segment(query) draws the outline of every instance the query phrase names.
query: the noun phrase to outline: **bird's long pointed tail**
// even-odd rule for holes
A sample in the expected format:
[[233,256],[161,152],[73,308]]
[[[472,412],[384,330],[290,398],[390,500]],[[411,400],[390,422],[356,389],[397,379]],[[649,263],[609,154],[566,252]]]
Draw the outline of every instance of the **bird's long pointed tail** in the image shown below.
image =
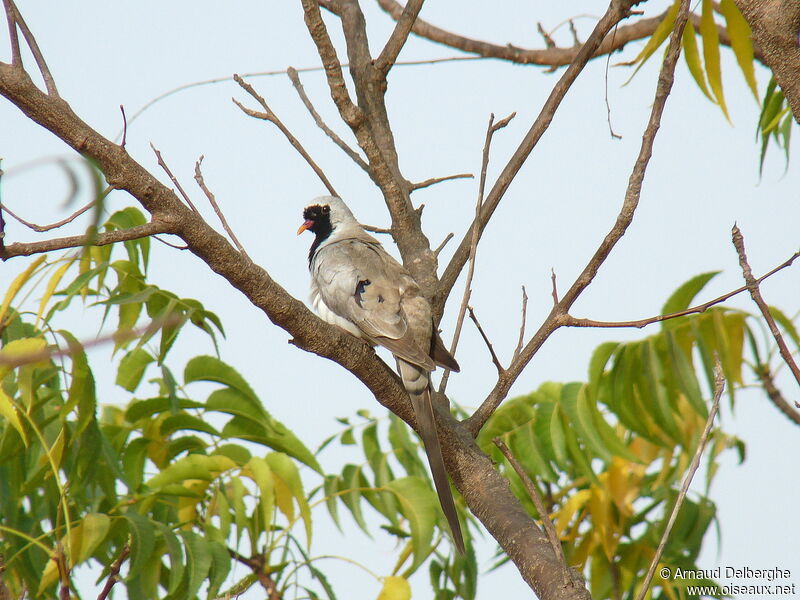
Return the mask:
[[450,487],[437,430],[433,407],[429,381],[429,374],[402,360],[398,360],[399,371],[410,397],[417,421],[419,434],[423,442],[441,507],[449,525],[456,548],[462,555],[465,551],[463,538],[457,513]]

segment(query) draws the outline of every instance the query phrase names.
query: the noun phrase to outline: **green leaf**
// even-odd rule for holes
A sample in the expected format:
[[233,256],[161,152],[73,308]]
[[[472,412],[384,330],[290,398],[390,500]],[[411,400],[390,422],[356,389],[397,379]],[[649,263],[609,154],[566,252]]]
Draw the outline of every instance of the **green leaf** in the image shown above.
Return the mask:
[[724,98],[721,73],[719,37],[714,17],[713,0],[702,0],[702,10],[700,24],[700,32],[703,42],[703,51],[707,77],[715,98],[727,120],[730,122],[730,117],[728,113]]
[[351,464],[346,464],[342,471],[340,487],[340,491],[344,492],[340,497],[342,501],[348,509],[359,527],[370,537],[370,533],[363,516],[360,503],[362,494],[361,468]]
[[[671,295],[661,309],[661,314],[670,314],[682,311],[689,308],[696,295],[705,287],[710,280],[720,273],[720,271],[711,271],[695,276],[684,283],[676,290]],[[675,320],[669,320],[662,323],[665,328],[673,327],[676,322]],[[676,324],[681,324],[678,320]]]
[[186,594],[185,598],[192,598],[197,592],[208,574],[211,567],[213,558],[210,543],[205,540],[195,533],[191,531],[182,530],[177,533],[183,540],[184,547],[186,552]]
[[311,514],[298,469],[294,463],[286,454],[280,453],[270,453],[266,458],[267,463],[270,467],[274,475],[281,479],[286,485],[297,502],[307,535],[307,546],[311,546],[312,529]]
[[774,319],[789,336],[800,350],[800,337],[794,324],[781,310],[774,306],[769,306],[768,308]]
[[210,600],[218,597],[218,593],[227,576],[231,569],[231,558],[224,544],[217,541],[212,541],[209,546],[211,551],[212,558],[212,562],[209,575],[209,584],[207,596]]
[[155,529],[150,519],[129,509],[123,516],[128,522],[130,537],[130,562],[128,578],[132,579],[139,575],[146,564],[151,557],[155,544]]
[[[166,397],[156,397],[143,400],[134,401],[128,407],[125,412],[125,419],[132,424],[142,419],[148,419],[160,413],[173,411],[170,398]],[[202,408],[203,404],[181,398],[176,409]]]
[[127,391],[132,392],[137,388],[144,374],[146,367],[155,360],[149,353],[141,348],[136,348],[125,355],[121,360],[117,371],[116,384],[120,386]]
[[190,360],[187,364],[184,371],[184,380],[186,384],[196,381],[210,381],[220,383],[236,390],[247,398],[258,402],[258,397],[242,376],[231,366],[212,356],[199,356]]
[[562,389],[561,405],[583,441],[595,454],[605,461],[610,461],[612,456],[605,446],[594,425],[594,419],[589,406],[591,402],[586,393],[585,384],[574,382],[565,385]]
[[428,481],[418,477],[407,477],[391,481],[385,486],[397,496],[402,514],[408,519],[412,537],[411,542],[415,559],[407,572],[409,574],[418,568],[424,561],[430,552],[433,533],[438,511],[438,502],[435,494],[430,487]]
[[152,489],[162,488],[170,484],[179,483],[189,479],[198,479],[210,482],[224,472],[236,467],[235,463],[227,457],[218,455],[208,456],[197,454],[190,454],[179,459],[151,478],[145,484]]
[[261,528],[265,531],[271,527],[273,517],[275,498],[275,486],[272,471],[266,460],[255,456],[245,466],[244,473],[248,475],[256,484],[259,489],[260,495],[259,505],[261,509],[262,524]]
[[68,400],[64,408],[64,414],[77,405],[78,413],[75,435],[80,435],[90,423],[96,420],[96,406],[95,383],[83,346],[78,341],[70,332],[63,330],[57,331],[66,341],[69,347],[72,364],[72,379],[69,389]]
[[219,432],[211,425],[201,418],[184,413],[171,415],[162,421],[160,428],[160,434],[163,436],[168,436],[178,431],[192,430],[207,433],[213,436],[219,436]]
[[689,359],[677,342],[672,331],[666,331],[666,340],[672,373],[675,375],[681,391],[698,414],[705,418],[708,414],[706,405],[702,398],[702,394],[698,380]]
[[326,475],[323,484],[323,492],[325,496],[325,502],[329,512],[337,528],[341,531],[341,526],[339,518],[338,509],[337,495],[339,491],[339,478],[335,475]]
[[182,545],[174,532],[166,525],[157,521],[153,523],[160,531],[163,537],[169,558],[170,563],[170,567],[167,571],[168,577],[166,588],[169,595],[177,591],[183,579],[186,566],[183,554]]
[[690,72],[698,86],[706,97],[713,102],[713,99],[706,83],[706,79],[701,62],[698,48],[696,40],[696,34],[694,26],[690,18],[686,23],[682,37],[682,41],[684,52],[684,57]]
[[745,79],[758,103],[759,99],[754,64],[754,52],[751,37],[751,30],[747,22],[735,4],[733,0],[720,0],[719,9],[726,21],[726,28],[730,38],[732,48]]

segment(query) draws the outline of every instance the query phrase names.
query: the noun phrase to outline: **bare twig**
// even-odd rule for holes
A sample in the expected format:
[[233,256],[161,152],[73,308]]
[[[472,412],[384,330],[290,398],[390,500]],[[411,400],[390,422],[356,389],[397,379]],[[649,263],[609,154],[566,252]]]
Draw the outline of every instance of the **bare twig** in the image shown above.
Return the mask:
[[[608,33],[614,26],[627,16],[632,2],[619,2],[615,0],[611,2],[606,12],[597,24],[584,45],[574,54],[574,59],[553,88],[536,119],[490,190],[477,221],[480,236],[509,187],[539,141],[549,127],[555,113],[569,89],[588,62],[593,57]],[[472,232],[468,232],[463,238],[441,277],[435,310],[439,313],[443,310],[444,303],[468,259]],[[393,0],[379,0],[382,5]]]
[[551,520],[543,501],[538,492],[535,485],[522,466],[513,455],[508,447],[500,437],[494,437],[493,442],[503,454],[519,477],[538,512],[548,539],[555,555],[562,564],[568,566],[565,559],[559,537]]
[[[609,53],[606,58],[604,80],[604,98],[607,111],[607,122],[610,134],[613,139],[622,139],[622,136],[614,132],[611,121],[611,109],[608,94],[608,77],[611,54]],[[618,30],[618,25],[614,27],[611,38],[613,43]]]
[[557,279],[556,274],[553,268],[551,268],[551,294],[553,301],[554,306],[558,306],[559,300],[557,285]]
[[28,256],[51,251],[84,246],[88,243],[94,246],[100,246],[147,237],[161,233],[171,233],[174,229],[171,224],[160,220],[155,220],[145,224],[125,229],[45,240],[39,242],[23,243],[19,242],[6,245],[0,253],[0,260],[4,261],[17,256]]
[[267,593],[267,600],[282,600],[282,595],[274,582],[265,568],[265,559],[261,556],[256,554],[253,558],[248,558],[229,548],[228,551],[232,558],[251,569],[262,587]]
[[361,224],[361,227],[367,231],[378,234],[391,234],[392,232],[390,228],[382,228],[375,226]]
[[3,0],[9,33],[9,38],[11,47],[12,59],[11,64],[15,66],[22,66],[21,54],[14,8],[13,9],[11,0]]
[[543,38],[544,41],[547,48],[556,48],[556,43],[548,32],[544,30],[543,26],[542,26],[541,22],[537,22],[537,30]]
[[698,441],[698,445],[688,470],[685,476],[674,506],[671,512],[656,552],[652,559],[647,573],[635,600],[642,600],[646,595],[676,519],[694,475],[699,466],[700,460],[707,443],[714,419],[718,411],[720,399],[724,390],[725,382],[718,357],[715,366],[715,386],[712,406],[704,428]]
[[284,135],[290,143],[305,160],[317,175],[328,190],[331,195],[338,196],[338,194],[322,170],[315,162],[299,141],[288,129],[277,116],[269,107],[263,97],[255,91],[253,87],[242,79],[238,74],[234,74],[234,79],[239,85],[243,89],[261,105],[265,112],[255,111],[247,108],[234,98],[231,100],[246,114],[255,118],[268,121],[274,124]]
[[[788,419],[797,425],[800,425],[800,415],[783,396],[781,392],[775,384],[768,364],[759,364],[754,367],[754,371],[771,401]],[[800,408],[796,403],[796,407]]]
[[457,179],[474,178],[474,175],[469,173],[458,174],[435,178],[431,178],[420,182],[411,184],[410,191],[414,191],[425,188],[438,183]]
[[380,54],[375,61],[375,67],[385,75],[389,72],[406,42],[423,4],[424,0],[408,0],[400,15],[396,21],[396,25],[389,39]]
[[746,256],[743,237],[737,225],[732,227],[732,241],[736,249],[745,282],[752,298],[761,312],[778,346],[780,354],[792,373],[799,386],[800,384],[800,371],[789,350],[767,304],[762,297],[758,283],[754,277]]
[[[691,314],[701,313],[713,306],[721,303],[730,298],[747,290],[748,286],[743,286],[709,301],[677,312],[659,315],[638,320],[611,322],[580,318],[576,318],[569,315],[564,316],[563,326],[576,327],[619,328],[637,327],[642,328],[651,324],[672,319]],[[781,270],[790,266],[800,256],[800,252],[796,252],[787,260],[755,280],[758,284]]]
[[12,9],[17,24],[33,56],[42,76],[48,94],[55,97],[59,97],[56,85],[54,80],[36,40],[15,4],[13,0],[4,0]]
[[[69,216],[62,220],[48,225],[39,225],[27,221],[18,216],[6,206],[0,207],[2,211],[8,214],[17,221],[26,227],[36,232],[46,232],[60,227],[71,222],[79,216],[87,211],[98,203],[96,198],[73,213]],[[102,194],[103,198],[113,189],[109,187]]]
[[[469,264],[464,292],[457,319],[453,339],[450,350],[451,355],[454,355],[457,348],[464,319],[472,291],[471,287],[474,274],[475,260],[479,236],[477,225],[484,198],[487,171],[490,153],[491,142],[495,132],[507,125],[516,113],[510,115],[497,123],[494,122],[494,116],[492,112],[488,121],[482,154],[481,165],[481,172],[475,210],[475,216],[471,229],[471,240],[469,260]],[[439,392],[444,394],[449,377],[449,371],[446,370],[440,384]],[[502,371],[502,366],[496,361],[498,369]]]
[[220,221],[223,227],[232,241],[242,255],[248,260],[252,262],[249,256],[230,227],[224,215],[219,207],[214,195],[206,185],[201,170],[201,166],[204,156],[201,155],[195,165],[195,173],[194,177],[198,185],[204,193],[212,206]]
[[[483,425],[504,399],[513,384],[542,345],[554,331],[568,322],[568,310],[594,278],[599,269],[615,246],[625,233],[632,220],[641,195],[642,184],[666,102],[674,80],[674,73],[681,47],[681,38],[688,16],[689,0],[682,0],[670,41],[662,66],[650,115],[642,140],[641,148],[630,177],[623,204],[615,223],[581,273],[518,356],[498,379],[497,383],[484,401],[467,421],[467,427],[473,435],[477,435]],[[606,32],[619,20],[610,9],[600,22],[606,22]],[[581,53],[600,32],[598,24]],[[455,264],[452,260],[448,269]],[[536,127],[535,123],[529,137]],[[566,76],[574,65],[567,70]]]
[[512,357],[512,361],[516,359],[520,353],[523,347],[527,316],[527,307],[528,297],[526,291],[525,286],[522,286],[522,297],[521,320],[518,342]]
[[[2,187],[0,184],[0,253],[5,252],[5,228],[6,224],[3,215],[4,208],[2,202]],[[4,174],[2,167],[2,158],[0,158],[0,183],[2,183],[2,178]]]
[[318,127],[357,164],[363,170],[369,174],[370,172],[370,167],[356,151],[352,148],[326,124],[316,110],[308,97],[300,80],[297,69],[289,67],[286,72],[290,79],[301,100],[311,115]]
[[194,212],[199,214],[198,210],[184,190],[180,183],[169,168],[163,158],[160,151],[151,142],[150,145],[156,156],[158,164],[166,173],[178,190],[181,196],[187,204]]
[[123,563],[130,553],[130,549],[128,545],[125,545],[119,555],[112,565],[109,572],[108,577],[104,586],[97,598],[97,600],[106,600],[111,592],[112,589],[119,579],[119,574]]
[[476,326],[490,353],[492,360],[500,376],[505,372],[505,369],[500,362],[495,352],[491,343],[479,322],[474,312],[473,308],[469,305],[468,310],[470,318]]
[[187,250],[189,245],[183,244],[174,244],[163,239],[157,235],[153,235],[152,237],[159,242],[175,249],[182,250]]
[[119,145],[124,149],[126,144],[127,128],[127,119],[124,107],[123,105],[120,105],[120,109],[123,121],[123,128],[122,139]]
[[447,235],[439,245],[434,251],[434,253],[438,258],[438,256],[444,248],[449,241],[454,237],[454,233],[450,231]]

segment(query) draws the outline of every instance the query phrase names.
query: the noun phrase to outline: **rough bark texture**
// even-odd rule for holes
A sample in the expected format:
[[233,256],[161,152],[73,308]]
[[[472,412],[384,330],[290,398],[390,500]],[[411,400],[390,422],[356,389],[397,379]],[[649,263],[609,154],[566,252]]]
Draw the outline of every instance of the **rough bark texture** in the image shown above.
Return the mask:
[[796,0],[735,0],[736,4],[751,27],[753,39],[760,49],[765,63],[769,66],[789,103],[796,121],[800,123],[800,3]]

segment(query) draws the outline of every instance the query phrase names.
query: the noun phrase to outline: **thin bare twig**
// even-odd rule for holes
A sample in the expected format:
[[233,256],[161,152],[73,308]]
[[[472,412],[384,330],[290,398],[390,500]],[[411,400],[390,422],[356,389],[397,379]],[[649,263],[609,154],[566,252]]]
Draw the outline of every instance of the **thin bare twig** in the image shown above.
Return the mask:
[[707,443],[714,419],[718,411],[720,401],[725,385],[721,364],[717,358],[715,366],[715,386],[712,406],[703,431],[698,441],[698,445],[688,470],[685,476],[674,506],[671,512],[656,552],[651,561],[647,574],[637,595],[636,600],[642,600],[646,595],[659,562],[680,509],[684,501],[693,477],[699,466],[700,460]]
[[800,370],[795,362],[789,349],[760,291],[758,283],[753,276],[751,268],[748,262],[745,250],[743,237],[737,225],[732,227],[732,241],[737,252],[744,279],[751,296],[761,312],[778,346],[780,354],[792,373],[799,386],[800,384]]
[[423,4],[424,0],[408,0],[400,15],[396,20],[396,25],[385,46],[375,61],[375,67],[385,75],[389,72],[406,42]]
[[[677,312],[659,315],[638,320],[611,322],[580,318],[576,318],[570,315],[565,315],[563,325],[570,327],[624,328],[632,327],[641,328],[651,324],[706,311],[707,309],[747,290],[748,286],[743,286],[704,303]],[[792,265],[795,260],[800,256],[800,252],[796,252],[787,260],[755,280],[758,284],[780,271]]]
[[490,353],[492,360],[500,376],[506,371],[505,370],[498,358],[488,337],[481,326],[476,316],[472,307],[468,305],[468,312],[470,318],[476,326]]
[[535,485],[523,468],[519,462],[513,455],[508,447],[500,437],[494,437],[493,442],[503,454],[519,477],[538,512],[544,529],[555,555],[561,563],[568,567],[558,535],[542,500]]
[[522,295],[521,322],[517,346],[516,347],[512,357],[512,361],[517,359],[523,347],[527,316],[527,307],[528,297],[526,291],[525,286],[522,286]]
[[239,251],[248,261],[252,262],[249,256],[230,227],[224,215],[219,207],[214,195],[206,185],[201,170],[201,166],[204,156],[201,155],[195,165],[195,180],[208,199],[219,219],[223,227],[232,241]]
[[[5,228],[6,224],[3,216],[3,212],[4,208],[2,202],[2,187],[0,184],[0,253],[3,253],[5,250]],[[0,158],[0,183],[2,183],[2,178],[4,174],[2,167],[2,158]]]
[[309,99],[300,80],[297,69],[289,67],[286,72],[290,79],[301,100],[311,115],[318,127],[338,146],[363,170],[368,174],[370,173],[370,167],[357,152],[352,148],[325,123]]
[[[40,233],[49,231],[60,227],[71,222],[79,216],[87,211],[97,204],[97,199],[95,199],[73,213],[69,216],[62,220],[48,225],[39,225],[26,221],[13,212],[6,206],[0,207],[1,210],[9,215],[24,226],[36,232]],[[105,197],[113,188],[107,187],[102,196]]]
[[442,177],[432,178],[416,183],[412,183],[410,187],[411,192],[428,187],[432,185],[451,180],[469,178],[474,178],[474,175],[469,173],[461,173]]
[[[481,172],[475,210],[475,217],[471,228],[472,232],[470,249],[469,264],[463,297],[459,310],[453,339],[450,350],[451,355],[455,355],[464,319],[472,291],[471,287],[474,274],[475,260],[479,236],[477,225],[484,198],[487,171],[490,153],[491,142],[495,132],[504,127],[509,123],[516,113],[512,114],[495,124],[493,112],[488,121],[482,154],[481,165]],[[444,394],[449,377],[449,371],[446,369],[440,384],[439,393]],[[497,367],[502,370],[502,366]]]
[[[513,384],[550,335],[568,321],[568,310],[593,280],[599,269],[624,234],[631,223],[641,195],[641,187],[652,152],[654,143],[666,102],[672,87],[675,69],[680,52],[682,35],[688,16],[689,0],[682,0],[658,80],[657,88],[649,119],[643,135],[641,147],[630,176],[623,203],[615,223],[581,273],[564,296],[553,309],[529,342],[501,376],[485,400],[467,421],[467,427],[473,435],[477,434],[488,419],[505,398]],[[581,51],[582,55],[594,37],[606,33],[621,18],[615,11],[620,9],[613,4],[602,20],[604,27],[599,24]],[[534,137],[533,143],[540,138],[533,134],[538,131],[536,122],[526,138]],[[457,265],[456,256],[447,269]],[[572,64],[562,79],[574,68]],[[522,144],[518,153],[524,148],[526,144]],[[547,114],[546,106],[541,114]],[[495,207],[499,198],[495,197]],[[556,95],[554,89],[551,99]],[[555,106],[561,101],[557,98]]]
[[4,261],[17,256],[28,256],[56,250],[79,247],[89,244],[96,246],[100,246],[147,237],[161,233],[171,233],[174,228],[169,224],[160,220],[155,220],[148,223],[130,228],[100,233],[96,233],[44,240],[39,242],[24,243],[18,242],[7,245],[0,252],[0,260]]
[[181,196],[191,209],[194,212],[199,214],[198,210],[184,190],[177,178],[176,178],[167,165],[162,156],[160,151],[151,142],[150,145],[156,156],[158,164],[166,173],[178,190]]
[[151,236],[159,242],[175,249],[182,250],[187,250],[189,245],[183,244],[174,244],[163,239],[156,235]]
[[[622,139],[622,136],[614,132],[611,120],[611,109],[608,94],[608,77],[611,54],[609,53],[606,57],[604,80],[604,98],[607,111],[607,122],[610,134],[613,139]],[[614,27],[611,38],[613,43],[619,27],[618,25]]]
[[12,55],[12,60],[11,64],[15,66],[22,66],[21,54],[14,9],[13,10],[11,0],[3,0],[9,32],[9,36]]
[[[800,415],[783,396],[781,392],[775,384],[768,364],[759,364],[754,367],[754,371],[771,401],[788,419],[797,425],[800,425]],[[796,407],[800,408],[796,403]]]
[[559,300],[557,285],[557,279],[556,274],[553,268],[551,268],[551,294],[553,301],[554,306],[558,306]]
[[264,98],[254,90],[252,86],[241,78],[238,74],[234,74],[234,79],[239,85],[243,89],[261,105],[265,112],[255,111],[246,107],[234,98],[231,100],[246,114],[255,118],[268,121],[274,124],[309,165],[319,178],[328,190],[331,195],[338,196],[338,194],[322,170],[315,162],[299,141],[288,129],[267,104]]
[[556,43],[552,37],[542,26],[541,22],[537,22],[537,30],[543,38],[544,41],[547,48],[552,48],[556,47]]
[[123,123],[123,128],[122,139],[120,145],[124,149],[126,144],[127,128],[127,124],[128,126],[125,110],[123,105],[120,105],[120,110],[122,115]]
[[3,0],[8,3],[13,11],[16,22],[33,56],[42,76],[48,94],[55,97],[60,97],[54,80],[36,40],[26,23],[19,10],[16,6],[13,0]]
[[439,245],[434,251],[434,254],[438,257],[441,252],[449,241],[454,237],[454,233],[450,231],[447,235]]
[[104,586],[97,598],[97,600],[106,600],[111,592],[112,589],[119,579],[119,574],[123,563],[130,553],[130,549],[128,545],[125,545],[119,555],[112,565],[110,569],[108,577]]
[[361,227],[367,231],[378,234],[391,234],[392,232],[390,228],[382,228],[375,226],[361,224]]

